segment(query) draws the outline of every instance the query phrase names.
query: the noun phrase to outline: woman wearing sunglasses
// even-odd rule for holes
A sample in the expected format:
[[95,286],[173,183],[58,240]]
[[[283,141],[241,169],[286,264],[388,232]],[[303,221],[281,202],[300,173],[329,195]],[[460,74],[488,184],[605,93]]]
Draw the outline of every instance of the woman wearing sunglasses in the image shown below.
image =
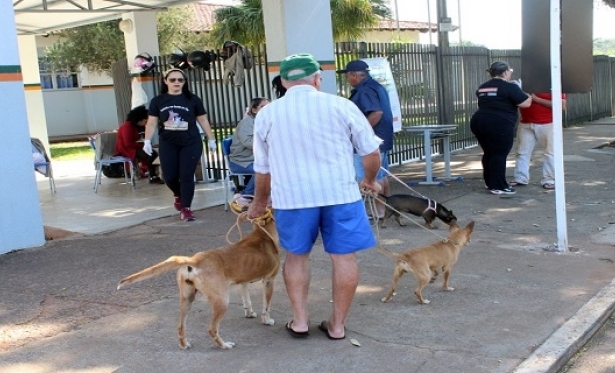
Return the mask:
[[159,156],[163,176],[167,186],[174,194],[174,206],[180,213],[180,219],[187,221],[191,221],[195,219],[190,207],[193,199],[195,190],[194,175],[198,162],[202,155],[203,147],[201,133],[204,132],[209,140],[208,144],[210,151],[216,151],[216,141],[213,135],[202,100],[190,92],[187,82],[187,77],[181,69],[171,69],[164,74],[161,94],[152,99],[149,106],[143,150],[148,154],[152,153],[151,139],[157,127],[159,135]]

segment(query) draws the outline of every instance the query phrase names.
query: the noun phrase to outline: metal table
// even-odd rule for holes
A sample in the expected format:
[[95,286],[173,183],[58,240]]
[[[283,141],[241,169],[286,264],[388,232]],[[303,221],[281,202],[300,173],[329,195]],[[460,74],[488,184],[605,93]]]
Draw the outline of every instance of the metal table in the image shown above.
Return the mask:
[[[403,127],[402,130],[407,133],[413,134],[423,132],[425,164],[426,176],[425,181],[419,182],[417,184],[426,185],[445,185],[442,181],[438,181],[435,179],[452,180],[462,180],[462,177],[451,177],[450,166],[450,137],[457,128],[459,126],[455,124],[435,124],[431,125],[421,125],[417,126]],[[434,139],[443,139],[443,151],[445,171],[445,177],[433,177],[432,172],[432,165],[431,142]]]

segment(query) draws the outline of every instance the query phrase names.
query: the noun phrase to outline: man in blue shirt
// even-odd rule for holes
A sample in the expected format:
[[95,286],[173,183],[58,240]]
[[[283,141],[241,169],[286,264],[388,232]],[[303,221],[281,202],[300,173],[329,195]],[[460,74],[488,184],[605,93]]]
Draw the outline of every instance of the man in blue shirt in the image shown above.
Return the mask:
[[[381,167],[387,170],[389,169],[388,160],[388,153],[393,147],[393,117],[389,97],[385,88],[370,76],[368,64],[361,60],[354,60],[349,62],[344,70],[338,70],[337,72],[345,75],[348,83],[353,87],[350,98],[365,115],[377,136],[384,141],[380,144],[381,161]],[[387,174],[384,170],[380,170],[377,179],[382,187],[381,193],[387,196],[389,195],[389,185]],[[357,180],[362,180],[364,172],[361,161],[361,157],[355,154],[355,167]],[[380,218],[384,217],[385,207],[382,203],[377,202],[376,205],[378,216]]]

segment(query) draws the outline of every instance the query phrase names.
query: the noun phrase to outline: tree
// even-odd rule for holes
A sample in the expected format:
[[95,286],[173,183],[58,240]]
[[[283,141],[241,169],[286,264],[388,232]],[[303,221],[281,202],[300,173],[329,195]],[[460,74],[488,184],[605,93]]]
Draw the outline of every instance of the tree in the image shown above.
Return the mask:
[[[221,8],[215,11],[215,23],[211,32],[211,42],[221,45],[225,40],[233,40],[250,46],[265,43],[265,31],[263,13],[261,0],[242,0],[240,5]],[[380,17],[386,18],[391,16],[391,10],[386,6],[387,0],[330,0],[331,14],[333,26],[333,39],[338,40],[353,40],[364,34],[366,29],[374,26]]]
[[[79,66],[83,64],[91,71],[109,72],[113,63],[125,57],[126,53],[123,35],[118,26],[119,20],[114,20],[63,30],[58,33],[59,40],[45,51],[45,56],[53,68],[60,69],[70,67],[73,71],[77,71]],[[187,51],[204,48],[208,40],[208,35],[191,31],[187,26],[186,21],[191,15],[189,9],[185,7],[172,7],[166,12],[157,13],[157,30],[160,53],[167,54],[179,49]]]
[[84,64],[90,71],[109,71],[113,63],[125,56],[124,42],[122,33],[118,27],[118,21],[108,21],[95,24],[63,30],[58,34],[59,40],[51,45],[45,52],[45,57],[48,58],[50,64],[56,69],[62,69],[68,67],[75,72],[80,64]]
[[615,8],[615,0],[603,0],[603,1],[606,5],[610,7]]
[[615,39],[608,39],[598,38],[593,40],[593,55],[600,55],[615,56]]

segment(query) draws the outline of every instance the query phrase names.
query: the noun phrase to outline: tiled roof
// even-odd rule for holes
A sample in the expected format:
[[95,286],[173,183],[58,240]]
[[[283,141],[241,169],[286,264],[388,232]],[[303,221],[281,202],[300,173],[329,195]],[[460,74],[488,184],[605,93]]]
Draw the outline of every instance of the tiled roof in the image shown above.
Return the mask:
[[[191,8],[193,16],[188,25],[189,29],[196,32],[209,32],[215,22],[214,11],[221,8],[230,6],[226,4],[217,4],[201,2],[195,2],[184,6]],[[401,31],[413,31],[426,32],[430,31],[435,32],[437,31],[437,24],[433,23],[409,21],[403,21],[399,20],[399,27]],[[374,29],[379,30],[397,30],[397,22],[391,19],[389,20],[381,20]],[[458,26],[454,26],[453,29],[456,30]]]
[[209,32],[215,22],[214,11],[221,8],[230,6],[226,4],[216,4],[200,2],[195,2],[184,6],[191,9],[193,16],[190,20],[188,24],[188,28],[192,31],[199,32]]
[[[429,32],[427,31],[437,32],[437,24],[425,22],[407,21],[403,21],[399,20],[399,29],[402,31],[410,31]],[[390,19],[386,19],[380,21],[374,29],[383,30],[397,30],[397,24],[396,20]]]

